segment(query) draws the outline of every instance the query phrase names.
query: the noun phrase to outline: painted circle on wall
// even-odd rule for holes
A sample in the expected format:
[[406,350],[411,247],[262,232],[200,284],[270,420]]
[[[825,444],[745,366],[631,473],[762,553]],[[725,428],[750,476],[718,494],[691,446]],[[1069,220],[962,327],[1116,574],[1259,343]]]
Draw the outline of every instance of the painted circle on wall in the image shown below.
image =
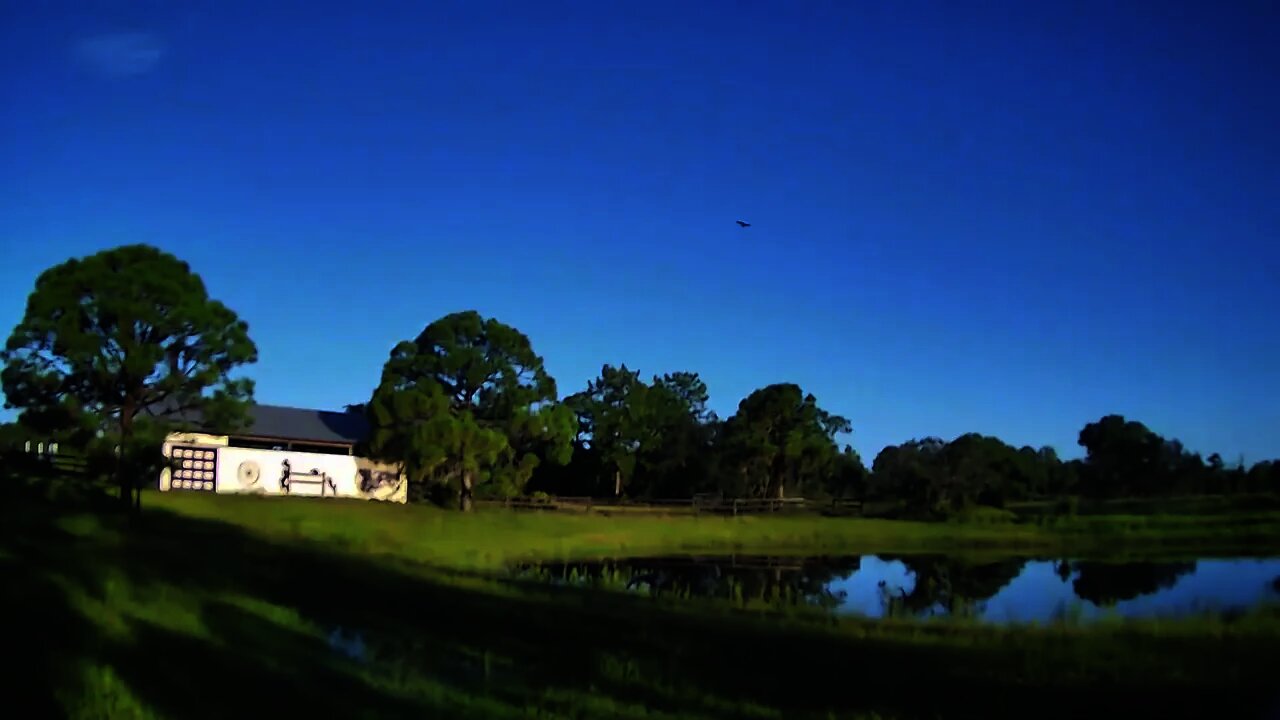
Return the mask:
[[261,471],[259,465],[250,459],[241,463],[237,470],[237,477],[241,485],[245,487],[253,486],[257,484],[261,475]]

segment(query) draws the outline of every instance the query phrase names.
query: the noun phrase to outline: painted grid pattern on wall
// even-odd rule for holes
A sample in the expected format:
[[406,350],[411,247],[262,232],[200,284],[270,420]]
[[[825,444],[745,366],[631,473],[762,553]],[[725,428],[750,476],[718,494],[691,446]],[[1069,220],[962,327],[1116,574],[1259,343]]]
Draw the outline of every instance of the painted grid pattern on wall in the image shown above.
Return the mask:
[[216,490],[217,463],[217,449],[194,446],[173,446],[171,453],[171,489],[205,491],[212,492]]

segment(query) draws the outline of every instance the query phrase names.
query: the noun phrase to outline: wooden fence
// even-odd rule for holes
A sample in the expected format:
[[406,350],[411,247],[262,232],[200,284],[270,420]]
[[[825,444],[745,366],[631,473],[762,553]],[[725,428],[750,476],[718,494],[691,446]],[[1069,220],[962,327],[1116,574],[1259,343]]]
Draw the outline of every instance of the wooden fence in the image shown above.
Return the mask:
[[610,514],[644,513],[657,514],[692,514],[747,515],[789,513],[816,513],[842,515],[862,513],[862,501],[843,498],[823,500],[800,498],[726,498],[701,496],[685,499],[662,499],[634,500],[581,497],[549,496],[544,497],[518,497],[494,500],[477,500],[476,506],[511,509]]
[[42,442],[28,447],[19,446],[0,449],[0,461],[11,471],[45,477],[54,476],[82,477],[90,471],[88,459],[81,453],[64,450],[58,450],[56,444],[51,447]]

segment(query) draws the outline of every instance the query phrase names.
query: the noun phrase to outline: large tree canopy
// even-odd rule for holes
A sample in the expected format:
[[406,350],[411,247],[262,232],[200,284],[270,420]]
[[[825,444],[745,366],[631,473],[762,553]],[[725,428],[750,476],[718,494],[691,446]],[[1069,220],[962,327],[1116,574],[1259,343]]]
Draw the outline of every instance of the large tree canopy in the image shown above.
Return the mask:
[[427,325],[415,340],[399,343],[392,351],[367,410],[372,424],[371,451],[378,456],[403,462],[411,477],[420,482],[435,477],[455,487],[461,507],[468,508],[478,487],[500,493],[519,492],[541,459],[567,462],[574,425],[571,413],[556,403],[556,386],[525,334],[495,319],[486,319],[474,310],[449,314]]
[[244,323],[228,307],[210,298],[200,277],[173,255],[146,245],[128,245],[62,263],[39,275],[22,320],[10,335],[4,350],[2,378],[7,407],[20,408],[22,421],[34,429],[87,446],[94,443],[121,448],[118,475],[124,500],[156,456],[163,433],[199,413],[206,423],[230,427],[241,421],[253,387],[249,380],[230,377],[235,368],[257,360],[257,352]]
[[554,401],[556,397],[556,382],[545,371],[543,361],[534,351],[529,338],[518,330],[495,319],[482,317],[477,311],[464,311],[447,315],[427,325],[415,340],[402,342],[394,348],[384,370],[384,376],[404,385],[430,379],[438,384],[449,398],[452,408],[470,410],[484,420],[507,419],[511,409]]
[[1079,433],[1079,445],[1086,449],[1089,471],[1089,489],[1092,494],[1103,496],[1130,494],[1136,492],[1146,493],[1156,490],[1160,475],[1160,470],[1165,441],[1141,423],[1129,420],[1119,415],[1108,415],[1095,422],[1087,424]]
[[602,367],[600,376],[590,381],[586,390],[567,397],[565,403],[578,418],[578,438],[582,446],[595,454],[603,467],[611,473],[613,495],[620,496],[626,483],[634,471],[641,446],[648,439],[650,429],[645,422],[647,386],[639,378],[639,372],[628,370],[625,365],[615,368],[607,364]]
[[1051,492],[1060,492],[1072,484],[1069,471],[1051,448],[1014,447],[995,437],[974,433],[966,433],[948,442],[936,437],[928,437],[885,448],[875,458],[869,494],[879,499],[888,499],[900,501],[910,513],[946,516],[974,504],[1001,507],[1008,501]]
[[709,394],[706,385],[697,373],[682,371],[654,377],[646,395],[644,418],[649,427],[649,445],[642,447],[640,456],[642,491],[652,497],[684,497],[696,492],[712,490],[714,442],[719,422],[715,413],[708,408]]
[[651,385],[641,380],[639,372],[605,364],[598,377],[590,381],[586,389],[567,398],[565,403],[578,417],[578,444],[583,455],[591,455],[591,469],[607,474],[608,488],[615,497],[626,493],[633,496],[686,496],[709,476],[708,461],[715,415],[707,408],[708,396],[706,386],[696,373],[680,372],[654,377]]
[[[1078,442],[1087,452],[1082,469],[1081,488],[1085,494],[1098,498],[1131,496],[1139,497],[1193,493],[1215,493],[1265,489],[1265,482],[1252,482],[1241,461],[1230,469],[1216,452],[1206,460],[1198,454],[1187,451],[1179,441],[1164,438],[1141,423],[1118,415],[1108,415],[1085,426],[1080,432]],[[1262,475],[1253,475],[1255,480],[1262,480]]]
[[739,404],[737,413],[728,420],[725,427],[725,449],[730,471],[738,476],[739,490],[746,495],[783,498],[786,486],[799,487],[812,480],[820,480],[834,465],[839,451],[834,439],[836,433],[848,433],[851,428],[849,420],[820,409],[814,396],[803,394],[799,386],[787,383],[771,385],[753,392]]

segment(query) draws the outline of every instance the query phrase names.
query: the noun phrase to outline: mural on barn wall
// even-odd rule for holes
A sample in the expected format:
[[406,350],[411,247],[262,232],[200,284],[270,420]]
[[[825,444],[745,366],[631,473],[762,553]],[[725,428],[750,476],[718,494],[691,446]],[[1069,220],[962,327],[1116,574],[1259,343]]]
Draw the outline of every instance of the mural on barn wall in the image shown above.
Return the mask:
[[336,486],[331,478],[325,473],[315,467],[308,471],[294,471],[287,458],[281,461],[281,474],[280,485],[286,494],[293,492],[294,485],[309,486],[317,486],[321,496],[325,496],[326,488],[336,496]]
[[173,489],[215,491],[215,482],[217,449],[194,446],[174,446],[171,451],[172,466],[170,484]]
[[162,471],[160,490],[192,490],[209,492],[361,498],[405,503],[407,499],[407,484],[395,466],[349,455],[344,455],[222,446],[167,445],[172,467]]

